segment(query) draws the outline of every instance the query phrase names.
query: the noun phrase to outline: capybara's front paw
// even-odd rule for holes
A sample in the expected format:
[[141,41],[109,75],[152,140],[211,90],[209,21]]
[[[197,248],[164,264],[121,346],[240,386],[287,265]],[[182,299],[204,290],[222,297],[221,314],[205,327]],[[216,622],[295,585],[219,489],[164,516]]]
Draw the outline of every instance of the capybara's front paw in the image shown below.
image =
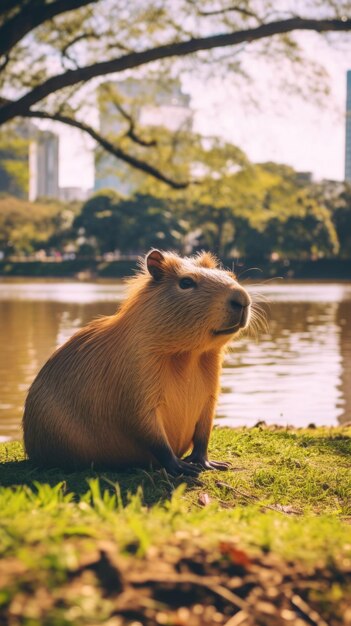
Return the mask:
[[175,458],[170,463],[165,466],[166,471],[170,474],[174,476],[178,476],[183,475],[197,477],[202,468],[188,463],[179,459]]

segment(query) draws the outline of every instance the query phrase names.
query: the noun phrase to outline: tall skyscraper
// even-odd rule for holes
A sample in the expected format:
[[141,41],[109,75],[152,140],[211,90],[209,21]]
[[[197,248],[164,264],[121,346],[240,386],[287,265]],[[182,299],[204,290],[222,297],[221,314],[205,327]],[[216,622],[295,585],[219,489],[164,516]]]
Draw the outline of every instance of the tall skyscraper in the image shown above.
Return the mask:
[[346,111],[346,134],[345,157],[345,180],[351,182],[351,69],[347,73],[347,88]]
[[29,182],[29,200],[33,201],[40,197],[44,197],[59,198],[58,174],[59,166],[59,140],[57,135],[48,131],[38,131],[37,135],[34,140],[30,143],[29,158],[29,171],[30,175]]

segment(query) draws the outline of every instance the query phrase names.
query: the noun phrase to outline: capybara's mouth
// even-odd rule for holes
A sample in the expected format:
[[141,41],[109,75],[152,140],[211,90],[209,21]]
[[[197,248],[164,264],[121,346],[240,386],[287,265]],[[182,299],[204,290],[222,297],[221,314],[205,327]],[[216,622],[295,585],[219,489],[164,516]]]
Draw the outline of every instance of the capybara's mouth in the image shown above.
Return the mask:
[[222,329],[218,330],[214,330],[212,331],[214,335],[221,335],[234,334],[240,327],[240,323],[237,323],[236,325]]

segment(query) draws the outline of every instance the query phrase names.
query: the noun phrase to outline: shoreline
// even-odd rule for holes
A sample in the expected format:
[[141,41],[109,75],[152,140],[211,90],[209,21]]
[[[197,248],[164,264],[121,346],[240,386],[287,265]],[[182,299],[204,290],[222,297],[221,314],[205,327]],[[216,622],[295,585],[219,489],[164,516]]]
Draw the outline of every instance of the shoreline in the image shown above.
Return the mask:
[[[274,432],[291,432],[302,433],[306,431],[317,431],[321,429],[327,431],[331,435],[336,431],[347,429],[351,429],[351,420],[346,420],[343,424],[342,422],[327,424],[320,424],[313,422],[309,422],[304,425],[284,424],[280,424],[276,422],[271,422],[263,420],[259,420],[251,424],[245,424],[241,423],[233,425],[229,423],[228,418],[221,418],[215,417],[213,427],[213,432],[217,430],[225,430],[237,432],[243,432],[250,431],[257,429]],[[14,436],[0,434],[0,445],[11,444],[23,444],[22,430],[20,426],[19,429]]]
[[[89,280],[94,279],[111,279],[132,276],[137,268],[137,259],[129,259],[109,262],[96,259],[81,259],[58,261],[13,261],[9,259],[0,261],[0,278],[44,278]],[[298,260],[285,260],[270,262],[254,258],[235,262],[231,259],[225,259],[222,264],[226,267],[233,267],[239,278],[241,274],[245,273],[245,278],[260,282],[267,279],[302,280],[325,281],[336,280],[351,281],[351,259],[324,259],[304,261]]]

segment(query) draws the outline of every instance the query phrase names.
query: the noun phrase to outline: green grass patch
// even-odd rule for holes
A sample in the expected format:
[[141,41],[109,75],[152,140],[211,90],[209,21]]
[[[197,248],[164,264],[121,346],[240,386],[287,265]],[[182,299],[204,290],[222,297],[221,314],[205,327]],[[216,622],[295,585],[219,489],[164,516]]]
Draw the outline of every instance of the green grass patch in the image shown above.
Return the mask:
[[[35,593],[44,586],[53,590],[68,584],[72,571],[81,571],[82,554],[90,555],[96,552],[96,546],[107,543],[121,555],[138,560],[147,558],[152,550],[162,551],[166,562],[178,545],[193,546],[210,553],[217,550],[220,543],[229,541],[251,555],[275,555],[286,562],[303,563],[305,571],[316,566],[328,568],[328,575],[343,563],[351,563],[351,428],[344,428],[296,430],[263,428],[249,429],[215,429],[211,440],[211,458],[230,461],[232,466],[228,472],[202,472],[198,481],[174,479],[161,470],[149,471],[138,469],[121,472],[101,472],[87,471],[68,473],[58,470],[43,471],[37,469],[26,459],[20,442],[0,444],[0,557],[8,570],[13,566],[15,575],[0,586],[0,606],[9,611],[24,585]],[[319,588],[313,592],[319,603],[326,604],[328,612],[339,592],[340,574],[335,577],[334,595]],[[56,623],[42,613],[37,617],[31,616],[23,624]],[[104,604],[103,593],[96,591],[96,612]],[[62,624],[77,623],[69,617]]]
[[[164,540],[177,529],[189,531],[193,529],[207,540],[226,533],[239,535],[247,541],[266,549],[297,550],[306,557],[307,533],[312,534],[308,554],[325,553],[324,539],[328,536],[328,550],[341,545],[349,530],[347,522],[351,515],[351,431],[345,428],[298,430],[256,428],[252,429],[214,429],[210,453],[212,459],[224,459],[231,462],[232,468],[225,472],[208,471],[201,474],[198,481],[172,478],[163,471],[149,471],[138,469],[120,472],[95,472],[91,470],[69,473],[59,470],[37,470],[25,457],[22,445],[18,441],[0,445],[0,485],[1,535],[0,550],[9,549],[25,537],[29,540],[33,533],[37,540],[40,533],[59,539],[68,534],[99,535],[98,527],[113,535],[116,523],[121,544],[139,539],[141,546]],[[303,534],[298,530],[303,526]]]

